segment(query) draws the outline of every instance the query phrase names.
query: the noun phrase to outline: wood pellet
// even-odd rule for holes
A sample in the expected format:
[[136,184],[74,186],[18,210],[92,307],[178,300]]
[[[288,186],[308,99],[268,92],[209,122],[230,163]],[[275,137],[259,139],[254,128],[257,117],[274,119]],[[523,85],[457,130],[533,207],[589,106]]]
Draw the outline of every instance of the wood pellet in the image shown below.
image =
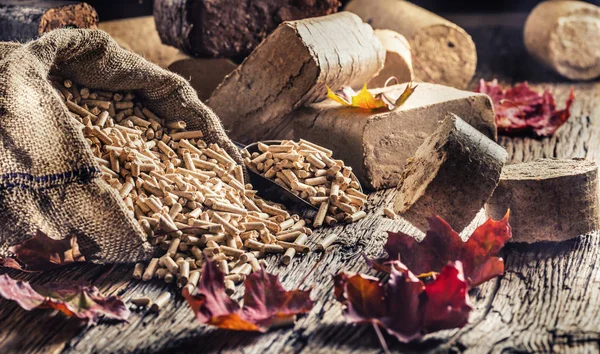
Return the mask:
[[301,138],[299,142],[284,140],[280,144],[270,145],[258,143],[259,152],[250,153],[245,151],[244,161],[247,167],[274,181],[285,188],[289,189],[292,193],[318,207],[317,213],[312,223],[313,227],[318,228],[324,225],[333,225],[339,222],[351,223],[360,220],[367,214],[362,210],[367,202],[367,196],[360,191],[360,185],[350,166],[345,166],[343,161],[333,159],[333,151],[305,140]]
[[[312,222],[290,214],[284,206],[260,198],[250,184],[245,184],[243,170],[228,153],[216,144],[206,144],[201,131],[188,130],[185,121],[165,121],[137,100],[134,93],[99,91],[75,85],[71,81],[54,78],[54,84],[74,119],[78,122],[102,172],[102,178],[117,191],[133,217],[161,255],[150,260],[149,264],[137,263],[132,278],[148,281],[154,278],[173,283],[183,292],[192,293],[197,286],[205,260],[216,261],[225,276],[227,293],[233,294],[235,284],[241,283],[247,275],[260,269],[267,255],[280,255],[280,261],[287,266],[293,258],[310,250],[305,244],[312,232],[308,225],[315,227],[359,220],[366,215],[362,210],[367,196],[360,192],[360,186],[350,167],[344,165],[343,161],[333,159],[331,151],[307,141],[283,141],[281,145],[258,144],[261,153],[245,156],[246,164],[318,207],[319,211]],[[160,299],[155,299],[153,308],[158,311],[170,298],[163,294]]]
[[[269,254],[285,254],[285,263],[289,263],[294,256],[306,252],[309,247],[303,245],[311,231],[305,226],[306,222],[297,215],[291,215],[282,205],[261,199],[249,184],[245,184],[242,169],[225,150],[215,144],[207,144],[202,138],[202,131],[187,131],[184,121],[165,121],[139,102],[131,92],[101,92],[71,84],[67,81],[55,80],[54,84],[64,99],[73,119],[77,121],[100,167],[103,179],[116,190],[148,239],[163,255],[154,258],[146,265],[140,263],[135,266],[133,277],[145,281],[155,278],[174,284],[186,292],[192,292],[198,283],[203,263],[207,260],[218,261],[227,280],[228,293],[249,274],[261,268],[259,260]],[[159,310],[170,298],[164,295],[154,300],[153,309]]]

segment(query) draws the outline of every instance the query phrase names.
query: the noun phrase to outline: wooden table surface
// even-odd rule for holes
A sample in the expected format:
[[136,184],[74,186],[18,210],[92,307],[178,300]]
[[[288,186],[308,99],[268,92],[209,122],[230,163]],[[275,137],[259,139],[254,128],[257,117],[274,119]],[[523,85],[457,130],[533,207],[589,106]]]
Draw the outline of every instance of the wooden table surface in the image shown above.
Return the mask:
[[[274,259],[267,270],[279,274],[285,287],[313,288],[312,295],[317,301],[311,313],[299,319],[293,328],[274,330],[265,334],[240,333],[218,330],[198,324],[185,301],[179,296],[158,314],[134,312],[128,324],[102,320],[97,326],[85,328],[76,320],[53,314],[47,310],[24,311],[15,304],[4,300],[0,301],[0,352],[126,353],[131,352],[227,352],[261,353],[300,352],[309,353],[334,351],[364,353],[382,352],[372,326],[346,324],[341,314],[342,307],[332,297],[332,276],[340,271],[370,272],[361,255],[377,256],[381,254],[387,231],[410,230],[410,226],[401,220],[392,220],[382,217],[383,208],[392,205],[395,190],[375,192],[369,196],[368,217],[357,223],[318,231],[311,236],[313,243],[334,232],[340,235],[343,244],[324,254],[314,252],[293,262],[289,267],[279,266]],[[427,336],[420,342],[403,345],[390,336],[384,335],[393,352],[548,352],[553,351],[598,352],[600,347],[600,237],[596,232],[566,242],[529,245],[511,243],[502,252],[506,265],[505,274],[470,291],[473,308],[468,325],[461,329],[444,331]],[[520,20],[512,25],[497,20],[462,23],[475,39],[479,56],[478,77],[489,79],[497,77],[504,82],[528,80],[537,88],[551,88],[561,109],[571,84],[575,87],[576,99],[572,109],[572,118],[552,138],[540,139],[502,137],[499,142],[508,150],[511,163],[545,157],[583,157],[600,163],[600,82],[568,83],[541,68],[529,58],[523,49]],[[74,265],[43,274],[24,275],[11,271],[9,275],[41,283],[52,280],[77,279],[92,282],[105,294],[118,294],[126,300],[141,295],[155,297],[168,287],[160,281],[146,283],[130,280],[132,266]],[[239,300],[242,294],[239,289],[234,296]]]

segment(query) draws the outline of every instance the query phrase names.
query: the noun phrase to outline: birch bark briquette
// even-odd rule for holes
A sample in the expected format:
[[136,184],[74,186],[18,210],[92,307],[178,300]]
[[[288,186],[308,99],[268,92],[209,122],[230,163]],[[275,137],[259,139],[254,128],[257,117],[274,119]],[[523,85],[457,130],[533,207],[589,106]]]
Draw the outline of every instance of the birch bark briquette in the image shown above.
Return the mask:
[[221,119],[231,138],[244,143],[248,143],[270,138],[282,138],[281,133],[289,123],[281,118],[295,109],[306,104],[322,100],[326,97],[326,85],[336,90],[343,86],[360,87],[379,72],[383,66],[385,58],[385,52],[379,40],[374,36],[372,28],[357,16],[347,11],[332,15],[284,23],[259,45],[249,57],[220,84],[209,99],[208,104]]

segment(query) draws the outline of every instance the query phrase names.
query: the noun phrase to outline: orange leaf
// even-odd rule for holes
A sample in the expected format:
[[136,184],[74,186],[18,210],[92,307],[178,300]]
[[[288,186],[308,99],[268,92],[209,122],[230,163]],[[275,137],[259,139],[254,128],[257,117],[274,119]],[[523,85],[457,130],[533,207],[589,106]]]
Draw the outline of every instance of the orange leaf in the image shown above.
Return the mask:
[[199,322],[215,326],[224,329],[240,331],[255,331],[264,332],[276,325],[283,320],[291,318],[298,314],[309,312],[313,306],[313,302],[310,298],[310,291],[293,290],[287,292],[281,285],[278,276],[268,273],[262,269],[251,274],[245,280],[245,290],[243,307],[226,295],[224,284],[224,275],[218,268],[215,262],[207,261],[203,269],[196,295],[184,294]]
[[388,106],[386,104],[381,98],[377,98],[370,93],[367,89],[366,82],[361,91],[357,93],[349,87],[343,87],[342,90],[334,93],[329,87],[327,87],[328,93],[327,97],[345,106],[362,108],[367,109],[376,109]]
[[28,282],[15,280],[5,274],[0,276],[0,297],[17,302],[23,309],[28,310],[50,308],[61,312],[70,317],[78,318],[91,324],[96,323],[101,316],[117,320],[127,320],[130,312],[122,301],[115,296],[105,297],[94,287],[62,283],[47,284],[42,286],[32,286]]
[[208,324],[224,329],[242,331],[262,331],[258,326],[243,319],[236,313],[231,313],[233,314],[229,314],[211,318],[207,323]]

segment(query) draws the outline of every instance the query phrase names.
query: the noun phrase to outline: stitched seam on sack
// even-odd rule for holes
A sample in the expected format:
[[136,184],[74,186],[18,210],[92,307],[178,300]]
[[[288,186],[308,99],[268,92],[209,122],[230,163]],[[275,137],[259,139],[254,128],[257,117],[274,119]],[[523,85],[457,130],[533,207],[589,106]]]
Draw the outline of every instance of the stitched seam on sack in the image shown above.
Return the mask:
[[100,176],[102,171],[94,167],[91,167],[60,173],[39,176],[35,176],[27,173],[16,172],[0,175],[0,189],[10,189],[14,188],[40,190],[78,181],[82,182],[86,182]]

